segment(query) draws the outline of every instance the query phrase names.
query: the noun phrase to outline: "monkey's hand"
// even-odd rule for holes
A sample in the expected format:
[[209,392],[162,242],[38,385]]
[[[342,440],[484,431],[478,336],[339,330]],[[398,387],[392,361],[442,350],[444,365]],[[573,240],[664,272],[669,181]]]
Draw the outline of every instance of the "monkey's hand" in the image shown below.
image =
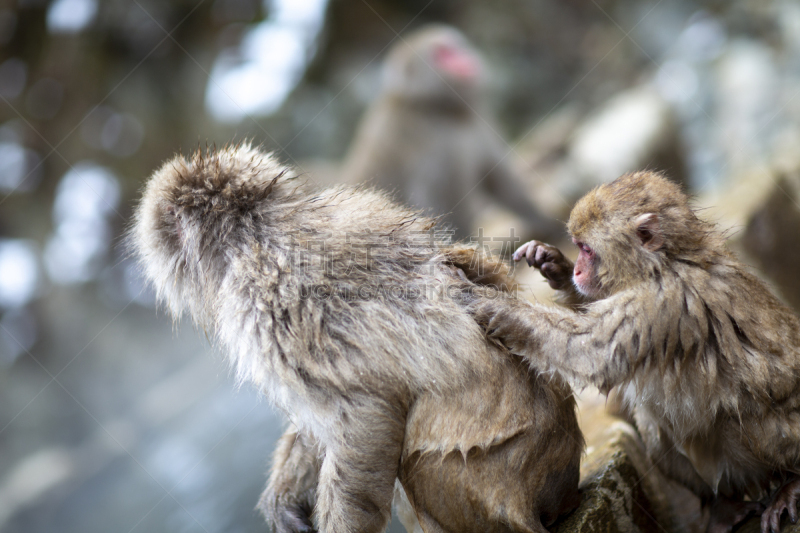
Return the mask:
[[797,505],[800,494],[800,478],[796,477],[784,485],[778,490],[766,511],[762,514],[761,525],[761,533],[780,533],[780,519],[784,511],[788,511],[789,519],[793,524],[798,522],[798,514]]
[[290,494],[279,494],[270,498],[266,495],[262,496],[262,500],[259,505],[273,531],[277,533],[316,533],[312,520],[314,494],[302,494],[297,498]]
[[520,261],[524,256],[529,266],[539,270],[548,281],[551,288],[558,290],[564,290],[570,288],[574,265],[572,261],[565,257],[559,249],[548,244],[533,240],[524,244],[515,251],[513,255],[514,261]]
[[522,310],[522,313],[530,312],[529,305],[522,301],[499,292],[496,297],[490,298],[486,297],[476,299],[466,306],[467,311],[484,330],[487,340],[497,345],[513,351],[524,348],[528,336],[523,333],[529,331],[519,323],[518,312]]
[[299,433],[292,425],[279,440],[274,454],[272,470],[268,485],[261,497],[258,506],[274,533],[315,533],[312,516],[316,502],[316,495],[319,473],[321,465],[320,452],[315,442],[307,436]]

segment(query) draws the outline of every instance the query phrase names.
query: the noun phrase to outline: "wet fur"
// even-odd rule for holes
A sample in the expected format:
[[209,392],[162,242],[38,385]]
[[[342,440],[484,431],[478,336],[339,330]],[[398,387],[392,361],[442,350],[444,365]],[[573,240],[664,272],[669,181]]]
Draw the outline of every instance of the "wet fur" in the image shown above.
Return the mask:
[[161,301],[178,317],[186,313],[217,340],[230,359],[240,379],[256,383],[293,423],[278,445],[269,485],[259,504],[276,531],[381,532],[389,520],[395,481],[398,477],[424,531],[535,531],[577,505],[578,464],[583,444],[569,387],[560,378],[545,378],[503,350],[485,341],[482,330],[462,306],[463,295],[472,291],[485,296],[509,285],[505,268],[466,246],[451,246],[436,233],[434,221],[394,204],[377,191],[341,187],[314,191],[272,157],[244,145],[172,159],[149,179],[135,217],[130,240]]
[[[579,385],[597,385],[601,390],[617,392],[632,410],[649,451],[657,465],[708,501],[717,493],[734,499],[765,497],[800,468],[800,323],[796,315],[779,301],[725,246],[723,233],[694,214],[684,193],[674,184],[656,173],[640,172],[624,176],[587,194],[573,209],[568,226],[573,237],[597,250],[596,274],[602,289],[601,299],[572,310],[531,305],[514,299],[477,302],[473,310],[478,319],[486,323],[491,337],[540,367],[557,371]],[[664,245],[652,252],[641,245],[635,221],[646,213],[656,213]]]

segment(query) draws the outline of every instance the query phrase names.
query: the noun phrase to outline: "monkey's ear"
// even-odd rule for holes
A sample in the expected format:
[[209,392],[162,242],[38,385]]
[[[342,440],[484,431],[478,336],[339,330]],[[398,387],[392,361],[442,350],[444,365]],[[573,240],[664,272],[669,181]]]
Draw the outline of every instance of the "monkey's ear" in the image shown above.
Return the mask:
[[650,251],[656,251],[662,247],[664,243],[664,237],[661,231],[658,215],[654,213],[646,213],[638,217],[635,222],[637,234],[643,247]]

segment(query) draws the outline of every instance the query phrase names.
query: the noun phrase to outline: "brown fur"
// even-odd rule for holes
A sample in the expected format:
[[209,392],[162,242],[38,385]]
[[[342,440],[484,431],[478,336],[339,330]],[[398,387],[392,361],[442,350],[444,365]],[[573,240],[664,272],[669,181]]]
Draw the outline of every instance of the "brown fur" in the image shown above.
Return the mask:
[[[473,229],[487,197],[516,213],[537,234],[550,239],[562,239],[565,235],[563,225],[542,215],[530,198],[520,177],[514,172],[509,162],[509,148],[485,119],[490,115],[485,108],[482,96],[486,73],[478,54],[462,34],[452,27],[437,25],[426,27],[405,38],[391,50],[386,61],[384,87],[365,114],[344,165],[342,179],[350,183],[368,183],[395,194],[401,200],[437,216],[454,229],[456,238],[465,238]],[[479,67],[472,77],[455,77],[437,64],[434,51],[441,46],[448,46],[469,58]]]
[[372,532],[385,529],[397,477],[424,531],[544,531],[542,526],[577,504],[578,467],[582,444],[570,389],[558,378],[546,379],[517,359],[485,341],[482,331],[459,303],[469,291],[498,291],[468,280],[503,286],[506,270],[472,249],[443,242],[432,220],[393,204],[381,192],[343,187],[314,191],[297,182],[295,171],[246,146],[171,160],[148,181],[132,232],[132,242],[150,280],[176,317],[186,312],[215,337],[230,357],[240,377],[255,382],[294,423],[278,445],[269,484],[260,504],[276,531]]
[[[716,493],[739,502],[745,495],[755,500],[766,496],[800,469],[800,320],[726,249],[723,235],[710,224],[696,217],[679,187],[656,173],[640,172],[624,176],[587,194],[573,209],[568,226],[574,240],[594,249],[593,275],[600,289],[596,301],[581,306],[579,314],[566,309],[531,306],[517,300],[475,302],[473,310],[480,321],[487,323],[491,337],[540,366],[545,365],[582,385],[592,384],[607,392],[613,390],[623,396],[657,465],[708,500]],[[638,225],[640,220],[650,220],[646,229]],[[563,263],[558,272],[572,266]],[[517,258],[529,250],[524,246]]]

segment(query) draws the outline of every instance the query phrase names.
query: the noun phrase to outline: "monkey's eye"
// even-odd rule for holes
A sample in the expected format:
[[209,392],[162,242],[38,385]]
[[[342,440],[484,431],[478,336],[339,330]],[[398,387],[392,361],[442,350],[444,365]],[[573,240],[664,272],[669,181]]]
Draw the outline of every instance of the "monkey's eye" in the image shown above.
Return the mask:
[[586,254],[591,256],[594,253],[591,247],[590,247],[584,243],[580,242],[577,242],[576,244],[582,252],[586,253]]

